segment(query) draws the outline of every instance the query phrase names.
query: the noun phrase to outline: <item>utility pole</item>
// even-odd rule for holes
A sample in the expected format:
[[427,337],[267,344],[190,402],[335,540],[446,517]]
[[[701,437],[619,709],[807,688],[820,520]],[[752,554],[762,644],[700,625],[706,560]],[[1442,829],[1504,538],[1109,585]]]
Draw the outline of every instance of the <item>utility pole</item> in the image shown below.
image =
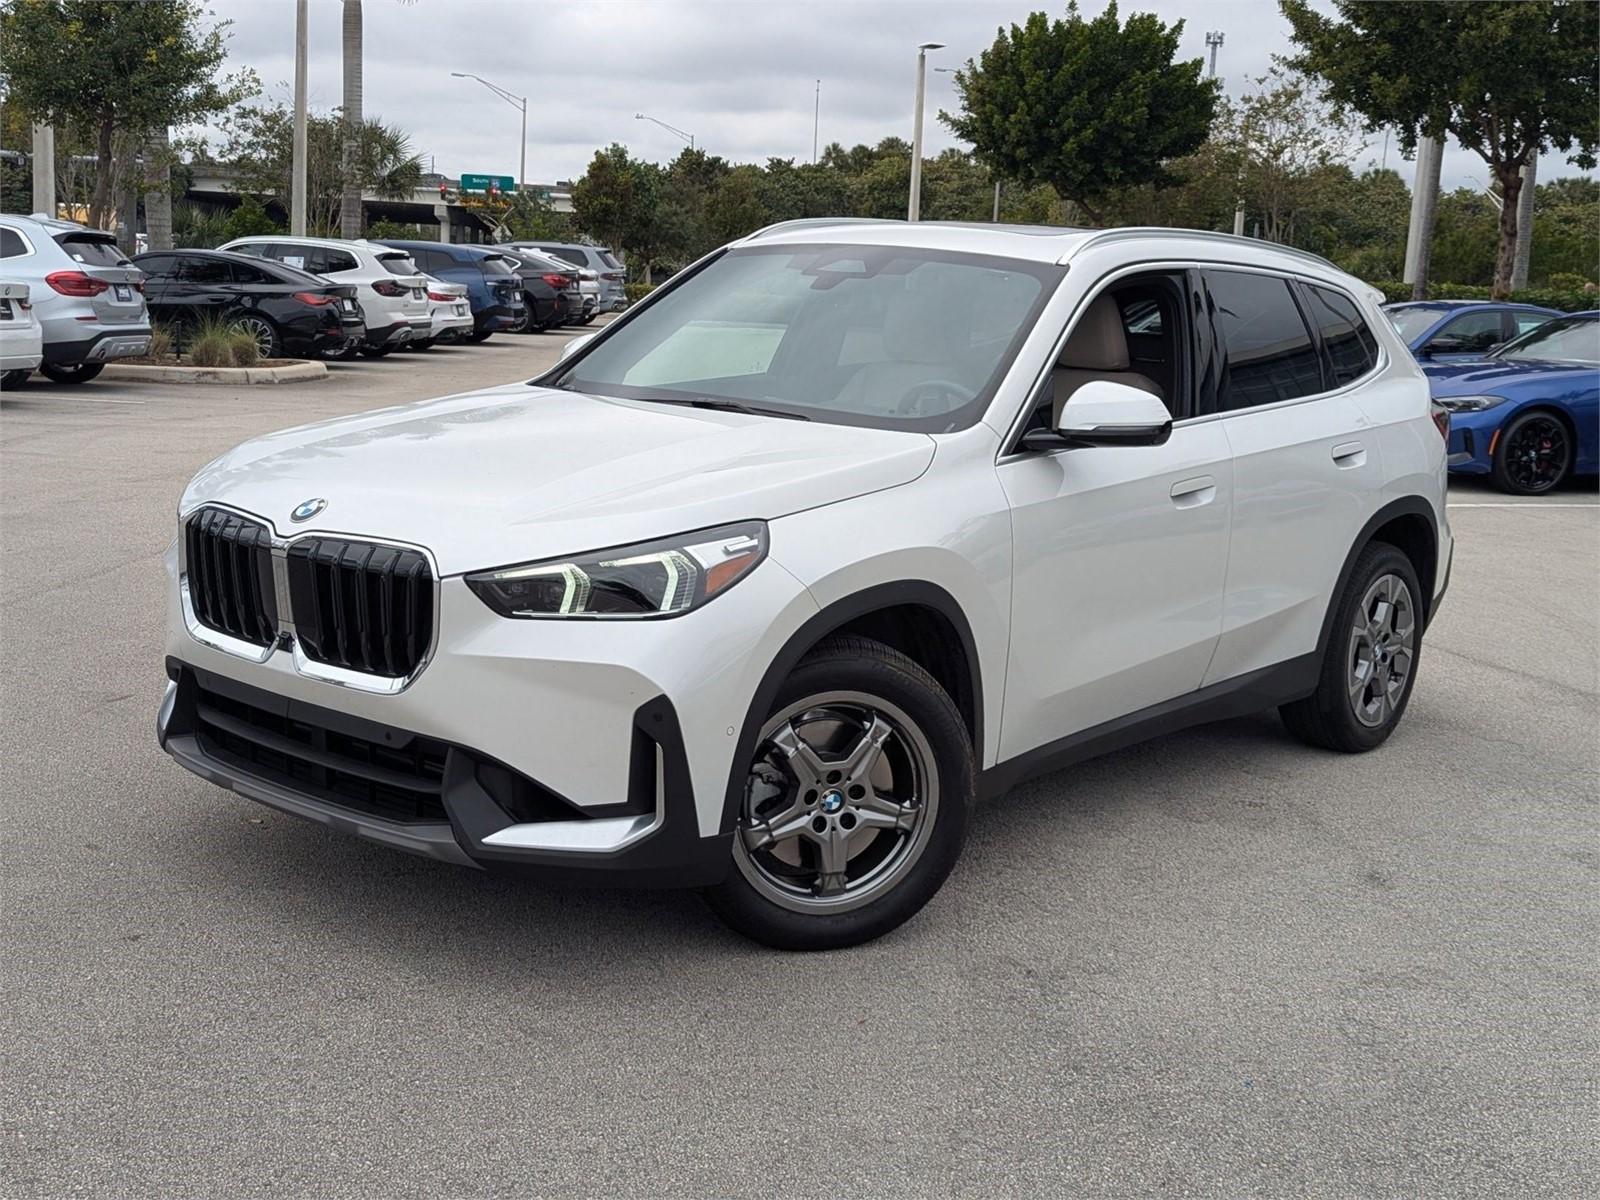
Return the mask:
[[53,126],[36,122],[32,127],[32,144],[33,148],[32,211],[51,217],[56,217],[56,189],[55,144]]
[[308,0],[296,0],[296,30],[295,61],[290,232],[295,236],[306,235],[307,193],[307,106]]
[[912,155],[908,208],[908,221],[915,222],[920,219],[920,194],[922,166],[923,119],[925,89],[926,55],[928,51],[943,48],[943,43],[924,43],[918,47],[917,65],[915,78]]
[[1404,265],[1403,282],[1412,284],[1412,300],[1426,299],[1430,253],[1440,176],[1442,148],[1438,140],[1429,136],[1418,139],[1411,210]]
[[813,166],[817,161],[818,149],[818,133],[820,113],[820,79],[816,79],[814,110],[813,149],[812,162]]
[[993,210],[992,223],[998,223],[1000,218],[1001,190],[1001,181],[997,179],[994,186]]
[[1534,198],[1536,185],[1537,157],[1535,151],[1522,169],[1522,186],[1519,194],[1517,215],[1518,225],[1513,267],[1510,281],[1511,289],[1515,291],[1526,288],[1528,280],[1535,203]]
[[[1225,39],[1225,31],[1208,31],[1205,35],[1205,43],[1210,52],[1209,56],[1208,79],[1216,79],[1217,54]],[[1245,217],[1242,197],[1238,197],[1236,201],[1232,232],[1234,236],[1243,236]]]

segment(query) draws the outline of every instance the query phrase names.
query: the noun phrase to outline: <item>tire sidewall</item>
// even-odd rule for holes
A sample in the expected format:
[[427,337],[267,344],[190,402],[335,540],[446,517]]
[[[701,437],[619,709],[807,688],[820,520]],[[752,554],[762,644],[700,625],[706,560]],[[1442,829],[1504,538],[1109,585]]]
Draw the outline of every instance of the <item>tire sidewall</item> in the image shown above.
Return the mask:
[[[1418,676],[1428,601],[1410,559],[1400,550],[1383,542],[1368,546],[1358,560],[1339,605],[1324,664],[1324,700],[1340,733],[1359,750],[1373,749],[1387,739],[1403,718]],[[1347,682],[1350,629],[1365,592],[1378,577],[1387,573],[1399,576],[1410,591],[1417,628],[1410,667],[1402,694],[1387,722],[1373,728],[1358,721],[1349,698]]]
[[723,882],[703,893],[708,903],[731,927],[756,940],[780,949],[809,950],[840,948],[877,938],[912,917],[933,896],[953,868],[962,847],[975,789],[974,759],[968,732],[955,706],[932,679],[904,657],[877,646],[883,653],[867,656],[824,646],[801,662],[779,688],[771,710],[758,715],[763,723],[774,713],[806,697],[833,690],[856,691],[894,704],[920,728],[932,748],[939,787],[939,800],[930,837],[920,857],[893,888],[860,908],[825,915],[790,911],[761,894],[732,863]]
[[104,363],[78,363],[76,364],[42,364],[39,371],[52,381],[63,384],[79,384],[89,382],[101,373]]
[[[1510,494],[1528,496],[1547,495],[1561,488],[1571,474],[1576,449],[1571,431],[1554,411],[1547,409],[1532,409],[1517,414],[1503,427],[1492,465],[1492,479],[1498,489]],[[1510,478],[1506,464],[1506,454],[1515,434],[1521,426],[1532,420],[1541,418],[1553,420],[1562,427],[1567,444],[1567,461],[1560,476],[1548,487],[1537,490],[1529,490],[1520,486]]]

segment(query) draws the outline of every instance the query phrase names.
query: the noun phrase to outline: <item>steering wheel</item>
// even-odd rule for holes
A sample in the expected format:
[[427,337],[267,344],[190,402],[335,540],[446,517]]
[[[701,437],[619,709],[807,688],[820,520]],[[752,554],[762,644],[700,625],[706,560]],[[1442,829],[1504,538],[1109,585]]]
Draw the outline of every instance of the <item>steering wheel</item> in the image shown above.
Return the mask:
[[[937,379],[919,382],[907,390],[900,398],[895,409],[896,415],[931,415],[950,411],[970,401],[976,394],[972,389],[957,381],[946,379]],[[948,402],[936,409],[929,409],[923,402],[941,399]]]

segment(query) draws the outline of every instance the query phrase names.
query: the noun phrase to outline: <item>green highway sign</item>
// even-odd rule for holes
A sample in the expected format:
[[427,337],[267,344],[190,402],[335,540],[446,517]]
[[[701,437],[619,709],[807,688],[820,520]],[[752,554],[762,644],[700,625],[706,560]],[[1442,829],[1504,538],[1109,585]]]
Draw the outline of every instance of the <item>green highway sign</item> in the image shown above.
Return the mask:
[[503,194],[509,195],[515,191],[515,181],[513,177],[505,175],[472,174],[462,173],[459,190],[464,193],[488,193],[493,188]]

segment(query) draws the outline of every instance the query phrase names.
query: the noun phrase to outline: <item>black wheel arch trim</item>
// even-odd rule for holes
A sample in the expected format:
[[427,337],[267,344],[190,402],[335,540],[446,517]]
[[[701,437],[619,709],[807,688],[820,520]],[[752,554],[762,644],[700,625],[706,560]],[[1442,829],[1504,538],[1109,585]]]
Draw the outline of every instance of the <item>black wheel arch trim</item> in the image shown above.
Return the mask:
[[[1437,515],[1432,505],[1418,494],[1398,498],[1384,505],[1368,520],[1350,546],[1332,591],[1317,642],[1316,653],[1319,662],[1325,653],[1331,638],[1338,607],[1361,551],[1373,540],[1379,529],[1402,516],[1420,516],[1426,521],[1432,540],[1434,559],[1432,578],[1426,581],[1421,601],[1425,631],[1435,611],[1439,564],[1439,540]],[[1419,564],[1413,564],[1421,581],[1423,574]]]
[[773,707],[778,690],[806,653],[830,634],[858,618],[885,609],[908,606],[928,607],[944,617],[956,632],[966,658],[972,692],[974,756],[982,761],[984,728],[984,696],[981,664],[969,622],[959,603],[945,589],[927,580],[900,580],[874,585],[831,603],[810,617],[794,632],[770,662],[756,690],[739,733],[730,770],[719,831],[724,835],[732,835],[742,802],[747,766],[753,756],[761,727]]

